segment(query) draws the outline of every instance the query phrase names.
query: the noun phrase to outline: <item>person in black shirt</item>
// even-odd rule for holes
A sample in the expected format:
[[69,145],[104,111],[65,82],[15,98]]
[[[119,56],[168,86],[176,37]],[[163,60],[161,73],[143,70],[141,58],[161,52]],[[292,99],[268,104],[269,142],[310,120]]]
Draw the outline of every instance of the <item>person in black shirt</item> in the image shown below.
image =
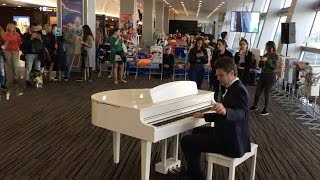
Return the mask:
[[212,74],[210,80],[210,85],[213,86],[214,92],[215,92],[214,97],[216,102],[220,102],[221,98],[221,97],[225,92],[225,87],[221,86],[220,88],[220,83],[217,78],[216,75],[216,71],[215,64],[218,59],[222,57],[228,57],[233,58],[233,57],[232,53],[227,50],[226,47],[226,41],[222,39],[219,39],[217,42],[217,50],[214,51],[212,57],[210,64],[211,64]]
[[207,51],[204,47],[204,41],[202,37],[199,37],[196,42],[196,46],[191,49],[189,53],[189,57],[188,61],[190,64],[190,78],[191,80],[196,82],[197,84],[198,89],[200,89],[202,85],[204,77],[205,70],[204,65],[208,63],[208,60]]
[[218,60],[216,64],[217,70],[217,75],[222,85],[228,87],[228,91],[223,99],[222,103],[214,103],[211,109],[213,113],[207,113],[197,112],[193,114],[195,121],[204,119],[207,122],[215,122],[214,127],[199,127],[194,129],[191,134],[184,136],[181,140],[181,145],[188,167],[186,174],[190,179],[203,180],[205,179],[200,167],[200,161],[201,153],[205,152],[216,153],[226,156],[235,158],[242,157],[246,152],[250,152],[250,134],[249,130],[250,100],[250,96],[246,88],[237,77],[237,68],[233,60],[228,57],[223,57]]
[[171,49],[170,48],[166,48],[165,53],[163,55],[163,63],[161,64],[159,64],[160,69],[161,69],[163,65],[163,76],[166,77],[170,77],[172,75],[173,71],[174,61],[174,57],[171,53]]
[[45,58],[46,65],[49,70],[49,74],[48,79],[49,81],[53,80],[51,76],[51,73],[53,69],[54,65],[55,63],[56,65],[56,53],[55,55],[56,47],[56,42],[55,37],[52,31],[52,26],[48,24],[45,24],[44,27],[45,33],[42,38],[43,39],[43,43],[46,49],[46,53],[48,53],[47,55],[51,56]]
[[239,43],[239,52],[236,53],[234,59],[235,62],[238,68],[238,76],[239,78],[245,86],[246,86],[250,78],[249,73],[253,59],[252,54],[253,53],[248,50],[248,43],[246,39],[241,39]]

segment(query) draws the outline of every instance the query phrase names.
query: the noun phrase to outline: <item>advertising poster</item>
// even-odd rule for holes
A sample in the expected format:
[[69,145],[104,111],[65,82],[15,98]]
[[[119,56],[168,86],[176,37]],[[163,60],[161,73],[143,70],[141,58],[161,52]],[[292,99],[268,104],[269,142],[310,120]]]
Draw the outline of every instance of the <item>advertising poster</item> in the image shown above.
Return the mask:
[[22,34],[26,33],[27,30],[30,25],[30,17],[28,16],[13,16],[13,21],[17,22],[17,28],[19,28]]
[[124,27],[124,28],[128,29],[133,27],[133,18],[132,14],[121,14],[120,17],[120,28]]
[[163,47],[161,46],[151,46],[151,52],[150,50],[152,57],[152,59],[151,59],[153,63],[157,63],[161,64],[163,62],[162,57],[163,59]]
[[73,31],[77,34],[75,35],[81,35],[83,20],[83,0],[61,0],[62,12],[62,24],[63,26],[69,23],[71,23],[73,27]]

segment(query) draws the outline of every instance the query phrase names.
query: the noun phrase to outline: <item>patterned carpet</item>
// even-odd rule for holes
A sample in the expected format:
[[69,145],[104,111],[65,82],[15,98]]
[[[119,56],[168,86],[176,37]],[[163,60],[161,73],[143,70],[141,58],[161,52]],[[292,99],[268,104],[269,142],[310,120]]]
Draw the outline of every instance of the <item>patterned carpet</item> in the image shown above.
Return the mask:
[[[140,142],[136,139],[126,136],[122,137],[121,145],[120,164],[114,164],[112,154],[112,133],[107,130],[93,126],[91,122],[91,102],[90,97],[93,93],[115,89],[136,88],[150,88],[172,80],[168,79],[161,80],[153,78],[149,81],[145,75],[138,76],[137,81],[131,76],[127,77],[128,83],[115,85],[105,76],[95,80],[91,83],[71,81],[67,82],[55,82],[46,84],[43,89],[25,89],[14,86],[8,101],[6,92],[1,92],[2,96],[0,106],[0,179],[108,179],[118,179],[129,180],[140,179]],[[271,100],[270,116],[261,117],[256,111],[251,114],[251,140],[259,145],[258,152],[256,175],[256,180],[293,179],[301,179],[305,180],[320,179],[320,138],[281,108],[277,102]],[[152,145],[152,153],[150,179],[154,180],[161,179],[187,179],[180,175],[163,175],[155,172],[154,164],[160,160],[160,145],[157,143]],[[243,180],[249,179],[249,161],[238,167],[236,171],[236,179]],[[214,179],[221,180],[227,179],[227,168],[215,165],[214,170]],[[250,86],[249,90],[253,95],[254,89]],[[184,162],[182,152],[179,156]],[[205,172],[205,163],[202,168]]]

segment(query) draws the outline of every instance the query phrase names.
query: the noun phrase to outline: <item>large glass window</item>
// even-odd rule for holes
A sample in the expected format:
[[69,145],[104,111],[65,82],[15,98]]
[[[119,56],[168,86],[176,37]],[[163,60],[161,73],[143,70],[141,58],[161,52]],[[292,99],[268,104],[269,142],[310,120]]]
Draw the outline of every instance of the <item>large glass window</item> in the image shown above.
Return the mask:
[[320,65],[320,54],[309,52],[304,52],[303,56],[304,57],[300,60],[308,62],[312,65]]
[[270,2],[270,0],[265,0],[265,3],[262,13],[267,13],[269,8]]
[[245,37],[245,33],[237,32],[236,31],[235,35],[232,48],[234,49],[238,49],[239,47],[239,42],[241,38],[241,37]]
[[259,25],[259,32],[256,34],[252,34],[251,44],[251,48],[254,48],[252,47],[257,48],[258,46],[258,44],[260,40],[261,34],[263,28],[264,22],[266,20],[260,20]]
[[309,47],[320,48],[320,22],[319,24],[320,20],[320,15],[319,10],[316,15],[315,19],[313,23],[313,27],[312,27],[310,35],[307,42],[307,47]]
[[292,0],[285,0],[283,7],[283,8],[287,8],[291,6]]
[[274,37],[273,41],[277,44],[275,45],[278,45],[281,37],[281,23],[284,23],[286,20],[287,16],[283,16],[281,17],[280,17],[277,27],[276,32],[274,36]]

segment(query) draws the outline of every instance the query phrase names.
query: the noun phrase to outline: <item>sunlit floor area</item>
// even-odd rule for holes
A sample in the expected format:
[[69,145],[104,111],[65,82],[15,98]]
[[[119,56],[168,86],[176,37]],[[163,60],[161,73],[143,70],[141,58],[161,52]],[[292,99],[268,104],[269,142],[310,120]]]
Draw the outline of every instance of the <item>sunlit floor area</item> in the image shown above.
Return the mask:
[[[46,83],[42,89],[29,88],[25,89],[23,81],[10,87],[8,91],[1,91],[0,114],[0,179],[113,179],[117,180],[140,179],[140,141],[132,137],[122,136],[120,159],[120,164],[113,164],[112,145],[112,133],[108,130],[96,127],[91,124],[91,95],[97,92],[128,88],[151,88],[163,83],[170,82],[171,78],[162,80],[154,78],[149,79],[144,75],[139,76],[135,81],[134,76],[127,76],[128,83],[115,85],[105,74],[100,78],[94,78],[92,83],[86,82],[76,82],[73,77],[69,82],[58,82]],[[320,138],[283,109],[276,101],[271,100],[270,116],[260,116],[258,112],[252,112],[250,125],[251,141],[259,145],[258,150],[256,173],[256,180],[296,179],[315,180],[320,179]],[[152,144],[152,153],[150,179],[154,180],[159,179],[188,179],[184,176],[179,174],[174,175],[170,174],[164,175],[155,172],[154,164],[160,161],[161,153],[160,143]],[[243,180],[249,179],[250,160],[238,166],[236,170],[236,179]],[[221,180],[227,179],[228,173],[227,168],[215,165],[213,173],[214,179]],[[202,160],[202,169],[206,173],[205,159],[203,155]],[[185,162],[181,150],[179,156],[185,166]],[[254,95],[254,87],[249,87],[250,92]]]

